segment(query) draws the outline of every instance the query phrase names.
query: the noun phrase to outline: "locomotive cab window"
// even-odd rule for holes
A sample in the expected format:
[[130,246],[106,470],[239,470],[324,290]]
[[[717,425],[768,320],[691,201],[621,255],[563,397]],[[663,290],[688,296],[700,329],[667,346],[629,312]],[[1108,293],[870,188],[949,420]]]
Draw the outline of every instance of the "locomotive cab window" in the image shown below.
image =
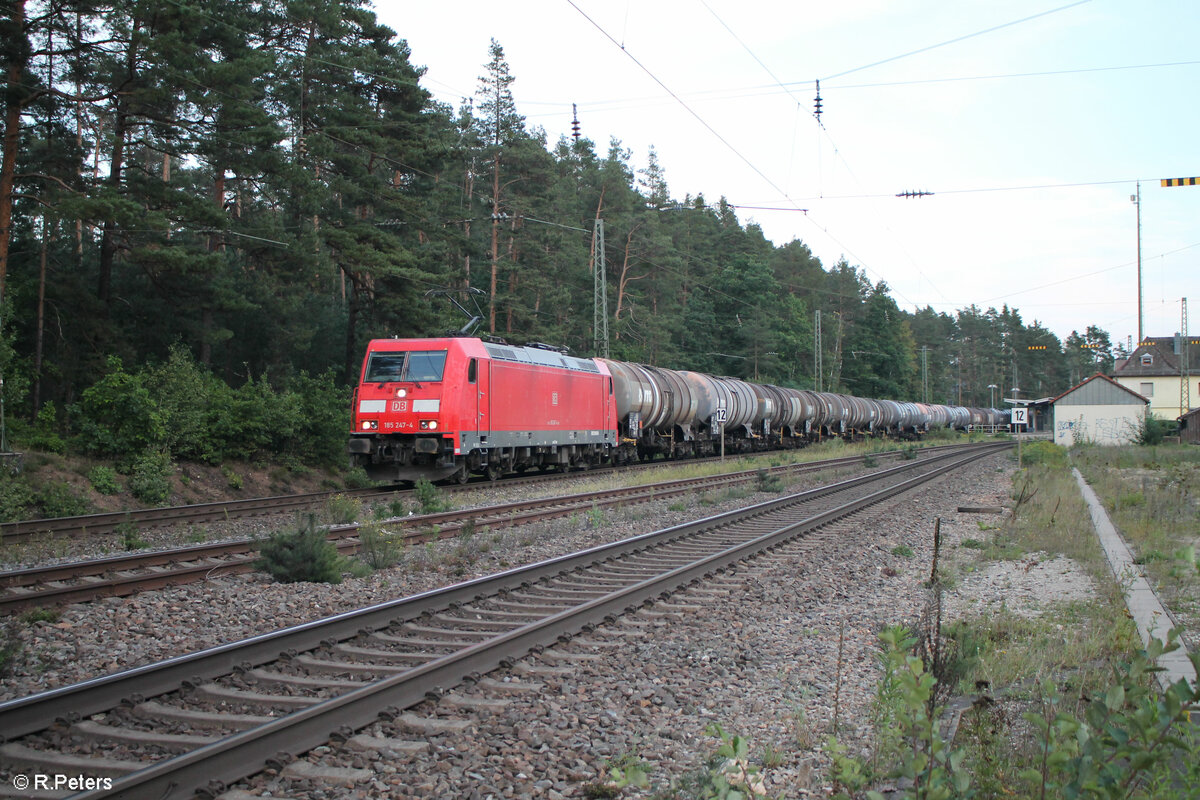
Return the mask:
[[476,383],[477,375],[477,364],[476,359],[472,358],[469,362],[467,376],[467,381],[472,384]]
[[442,380],[446,355],[445,351],[398,352],[373,352],[367,366],[364,382],[375,383],[404,381],[415,382],[433,382]]
[[364,381],[369,383],[378,382],[398,381],[402,379],[404,364],[407,353],[401,352],[377,352],[372,354],[369,360]]

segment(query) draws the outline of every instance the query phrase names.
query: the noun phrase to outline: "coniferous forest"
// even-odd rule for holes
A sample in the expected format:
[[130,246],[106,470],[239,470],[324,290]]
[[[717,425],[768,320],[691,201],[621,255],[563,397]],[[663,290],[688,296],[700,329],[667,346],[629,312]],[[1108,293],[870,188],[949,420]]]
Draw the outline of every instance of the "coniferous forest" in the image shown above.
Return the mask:
[[[403,37],[380,24],[368,4],[351,0],[6,0],[0,38],[5,83],[0,181],[0,366],[8,437],[28,446],[77,448],[120,458],[251,458],[269,453],[332,464],[341,458],[351,385],[369,337],[438,335],[465,323],[450,297],[482,316],[479,330],[518,343],[540,340],[594,356],[592,259],[597,218],[603,221],[612,358],[875,397],[987,406],[1021,386],[1021,397],[1046,397],[1113,363],[1107,333],[1091,327],[1064,342],[1014,309],[901,310],[882,284],[849,263],[821,264],[802,241],[773,245],[756,225],[743,224],[724,199],[674,193],[653,152],[633,156],[619,141],[549,140],[519,114],[501,42],[479,55],[481,79],[475,97],[457,110],[431,100]],[[817,311],[821,320],[821,356],[815,352]]]

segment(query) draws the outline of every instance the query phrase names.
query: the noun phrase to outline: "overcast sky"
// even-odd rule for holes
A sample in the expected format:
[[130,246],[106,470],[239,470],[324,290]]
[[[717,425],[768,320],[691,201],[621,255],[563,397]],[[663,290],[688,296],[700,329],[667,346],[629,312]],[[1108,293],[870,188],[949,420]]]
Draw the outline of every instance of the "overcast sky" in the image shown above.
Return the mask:
[[[702,194],[712,203],[723,196],[778,245],[799,238],[829,267],[843,256],[875,282],[885,281],[900,307],[952,313],[965,305],[1017,307],[1028,325],[1038,320],[1061,338],[1096,324],[1118,341],[1138,335],[1136,183],[1140,180],[1144,334],[1161,337],[1180,330],[1182,296],[1192,298],[1190,334],[1200,335],[1200,186],[1162,188],[1159,179],[1200,176],[1200,9],[1197,0],[855,0],[851,2],[796,0],[519,0],[511,2],[377,0],[376,13],[410,45],[413,63],[428,68],[422,85],[454,108],[477,91],[492,37],[504,47],[518,109],[530,127],[543,127],[551,143],[570,132],[574,102],[583,132],[603,155],[613,137],[631,151],[634,169],[644,168],[650,146],[656,149],[673,198]],[[818,78],[824,111],[818,125],[813,102]],[[905,191],[934,194],[905,200],[894,195]]]

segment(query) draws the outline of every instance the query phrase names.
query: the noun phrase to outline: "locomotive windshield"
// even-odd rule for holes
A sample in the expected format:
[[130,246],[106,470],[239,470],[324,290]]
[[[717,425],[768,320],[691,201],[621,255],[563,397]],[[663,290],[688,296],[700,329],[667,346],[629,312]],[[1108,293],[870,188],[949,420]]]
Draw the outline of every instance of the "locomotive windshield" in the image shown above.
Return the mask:
[[394,352],[373,352],[369,359],[364,380],[366,383],[407,381],[412,382],[434,382],[442,380],[447,351]]

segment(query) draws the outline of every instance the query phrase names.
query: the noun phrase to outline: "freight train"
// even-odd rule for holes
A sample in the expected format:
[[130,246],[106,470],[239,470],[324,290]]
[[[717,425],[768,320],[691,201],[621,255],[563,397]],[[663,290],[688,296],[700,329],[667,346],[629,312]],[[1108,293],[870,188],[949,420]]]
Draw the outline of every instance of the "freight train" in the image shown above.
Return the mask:
[[965,429],[1005,424],[1005,415],[999,410],[881,400],[753,383],[730,378],[598,358],[579,358],[543,344],[520,346],[458,335],[444,338],[372,340],[368,347],[352,408],[352,430],[348,448],[353,465],[362,466],[371,478],[382,481],[467,480],[475,473],[493,478],[533,468],[563,470],[657,458],[679,458],[797,447],[829,437],[895,436],[909,439],[935,428]]

